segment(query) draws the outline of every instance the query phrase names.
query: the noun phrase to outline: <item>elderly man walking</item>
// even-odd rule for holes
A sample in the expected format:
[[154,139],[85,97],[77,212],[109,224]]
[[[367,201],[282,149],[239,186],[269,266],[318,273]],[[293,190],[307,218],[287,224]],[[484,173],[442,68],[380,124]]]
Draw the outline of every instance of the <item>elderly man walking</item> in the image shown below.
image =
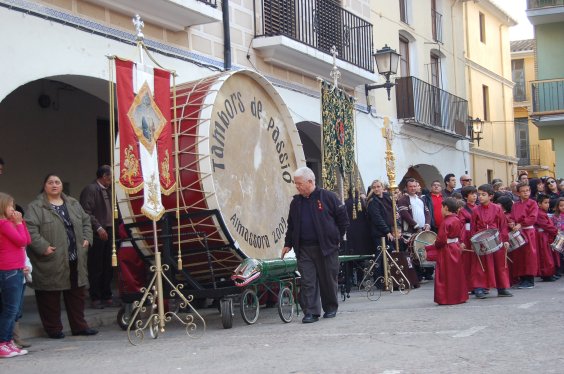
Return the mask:
[[337,294],[338,284],[337,278],[339,269],[338,251],[341,239],[345,233],[349,223],[345,207],[333,192],[316,187],[315,176],[312,170],[305,166],[296,170],[294,174],[294,182],[299,194],[295,195],[290,205],[288,220],[288,227],[285,238],[285,246],[282,251],[282,259],[293,248],[296,254],[298,269],[301,275],[301,290],[300,301],[304,314],[303,323],[310,323],[317,322],[323,308],[325,318],[332,318],[336,316],[338,305],[338,298]]

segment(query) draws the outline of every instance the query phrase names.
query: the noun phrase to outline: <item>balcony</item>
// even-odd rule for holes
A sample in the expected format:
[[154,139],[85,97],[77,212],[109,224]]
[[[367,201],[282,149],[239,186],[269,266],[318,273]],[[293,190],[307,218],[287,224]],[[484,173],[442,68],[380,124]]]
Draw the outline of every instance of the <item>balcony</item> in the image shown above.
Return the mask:
[[255,19],[255,39],[253,43],[254,48],[260,51],[265,61],[288,69],[304,71],[313,76],[327,76],[333,65],[333,58],[330,52],[333,45],[338,51],[337,64],[341,72],[341,81],[345,86],[354,87],[374,79],[373,44],[373,27],[371,23],[326,0],[254,0],[260,6],[259,13]]
[[535,25],[558,22],[564,22],[564,0],[527,0],[527,15],[531,24]]
[[436,42],[443,43],[442,26],[442,14],[434,10],[432,10],[432,36],[434,41]]
[[550,80],[532,81],[532,89],[533,111],[531,115],[537,126],[553,124],[564,124],[564,79],[554,79]]
[[397,85],[395,89],[396,95],[397,117],[407,123],[427,128],[460,138],[468,138],[468,102],[464,99],[451,94],[441,89],[414,77],[410,76],[396,79]]
[[217,4],[217,0],[85,0],[91,3],[131,16],[139,14],[143,20],[173,31],[181,31],[191,26],[217,22],[222,20],[222,13]]

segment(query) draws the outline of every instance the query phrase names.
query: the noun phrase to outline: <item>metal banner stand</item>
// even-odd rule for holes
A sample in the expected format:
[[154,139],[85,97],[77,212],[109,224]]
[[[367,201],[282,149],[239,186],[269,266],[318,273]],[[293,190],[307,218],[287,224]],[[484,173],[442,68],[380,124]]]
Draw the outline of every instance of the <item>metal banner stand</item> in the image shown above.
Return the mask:
[[[176,285],[163,273],[170,268],[167,264],[162,265],[161,254],[158,247],[157,220],[152,218],[154,251],[154,265],[149,268],[154,274],[148,286],[141,289],[143,294],[140,300],[134,302],[129,324],[127,328],[128,340],[132,345],[136,345],[144,340],[145,330],[148,329],[152,338],[157,339],[159,332],[164,333],[166,324],[174,319],[183,325],[188,336],[192,338],[199,338],[205,333],[206,325],[205,321],[202,317],[190,304],[193,299],[193,295],[184,296],[182,292],[183,284]],[[138,14],[132,20],[136,30],[136,39],[140,57],[140,64],[144,63],[144,52],[157,66],[161,67],[150,55],[143,41],[144,37],[142,29],[145,25]],[[176,310],[165,311],[163,278],[171,288],[169,294],[171,298],[177,297],[181,300]],[[113,82],[113,70],[111,65],[116,56],[107,56],[110,60],[110,115],[111,129],[115,129]],[[173,109],[174,116],[173,120],[175,131],[175,162],[177,182],[176,189],[178,198],[178,134],[176,113]],[[178,313],[183,309],[191,311],[183,319]],[[203,328],[199,331],[196,317],[202,324]],[[114,160],[115,147],[112,147],[112,160]],[[182,263],[179,251],[179,268]],[[170,72],[174,79],[176,73]],[[177,218],[179,209],[177,200]],[[172,91],[175,93],[175,83]],[[113,203],[115,203],[115,194]]]

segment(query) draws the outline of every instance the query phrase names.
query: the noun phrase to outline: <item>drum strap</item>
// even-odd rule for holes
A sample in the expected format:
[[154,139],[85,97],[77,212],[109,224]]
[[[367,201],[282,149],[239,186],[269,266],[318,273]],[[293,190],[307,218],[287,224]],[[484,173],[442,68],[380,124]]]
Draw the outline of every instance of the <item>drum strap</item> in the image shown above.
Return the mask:
[[538,228],[537,231],[540,232],[544,232],[544,229],[540,228]]
[[458,243],[459,241],[459,239],[457,238],[447,238],[447,242],[448,244],[453,243]]
[[523,227],[520,229],[534,229],[534,226],[528,226],[527,227]]

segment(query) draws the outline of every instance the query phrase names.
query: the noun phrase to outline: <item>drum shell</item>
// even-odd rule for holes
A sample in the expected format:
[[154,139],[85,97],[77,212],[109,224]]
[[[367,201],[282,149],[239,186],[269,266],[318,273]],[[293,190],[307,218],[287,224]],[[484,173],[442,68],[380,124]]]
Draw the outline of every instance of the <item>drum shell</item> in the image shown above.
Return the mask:
[[555,239],[551,245],[552,250],[553,250],[562,254],[564,254],[564,232],[560,231],[559,231]]
[[509,245],[508,252],[511,252],[522,247],[522,246],[526,244],[526,239],[518,229],[517,231],[513,231],[509,233]]
[[413,258],[420,266],[425,267],[435,267],[435,261],[432,261],[427,258],[427,252],[425,248],[426,245],[431,245],[435,243],[437,235],[431,231],[422,231],[418,233],[413,235],[412,235],[409,241],[408,246]]
[[476,254],[481,255],[485,255],[493,253],[500,249],[503,245],[500,238],[498,230],[494,229],[488,229],[474,235],[471,239],[471,244]]

